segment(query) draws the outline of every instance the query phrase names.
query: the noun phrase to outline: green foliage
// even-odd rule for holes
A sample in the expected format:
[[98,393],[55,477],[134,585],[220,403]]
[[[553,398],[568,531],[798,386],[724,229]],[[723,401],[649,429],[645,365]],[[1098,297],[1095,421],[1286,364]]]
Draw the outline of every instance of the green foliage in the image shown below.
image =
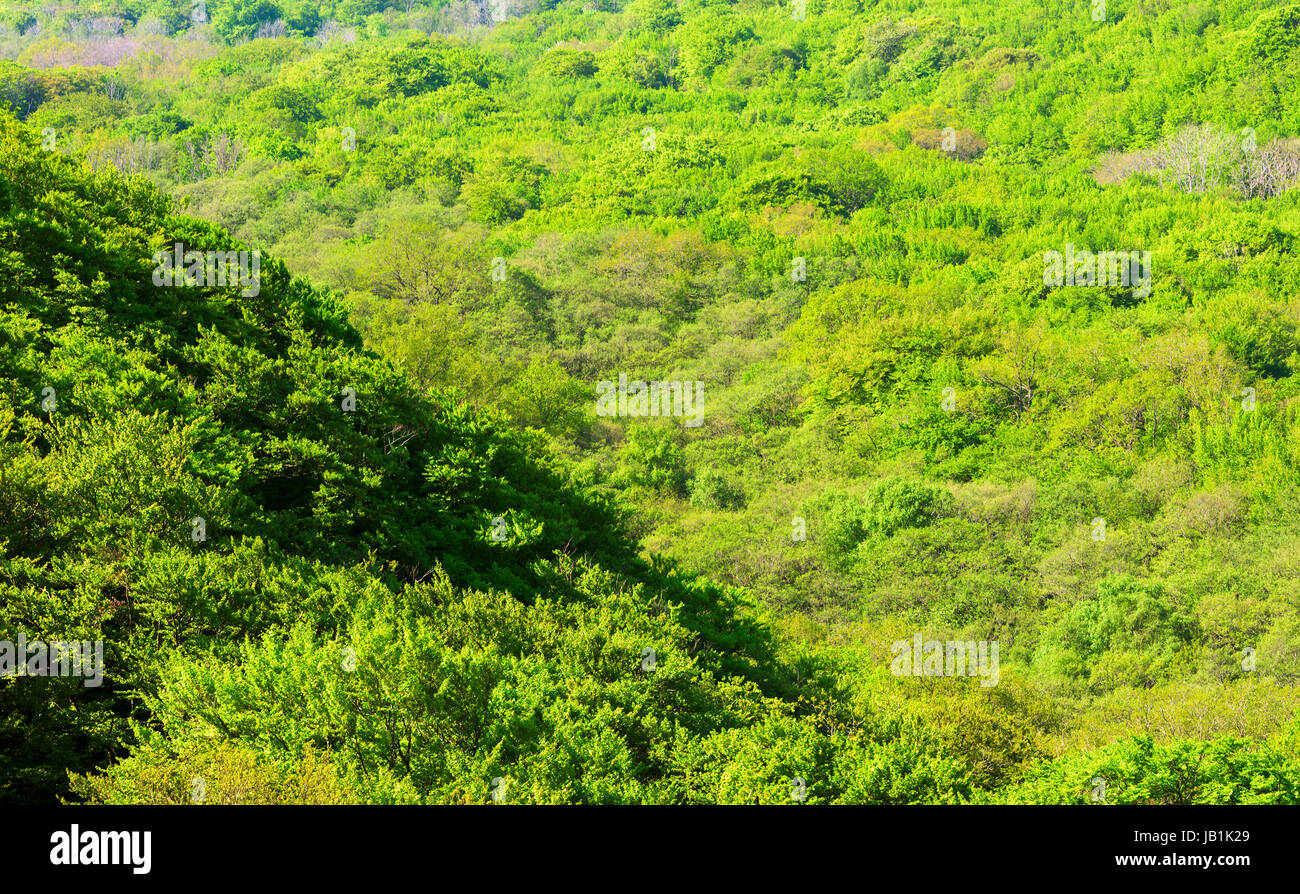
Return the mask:
[[224,0],[224,2],[213,4],[212,25],[221,36],[232,43],[252,38],[260,25],[270,23],[282,17],[280,7],[271,0]]
[[[353,606],[347,626],[325,638],[305,624],[242,647],[237,662],[177,658],[163,675],[163,685],[149,706],[161,729],[145,752],[185,755],[217,731],[246,750],[289,757],[324,742],[331,743],[338,780],[345,790],[365,792],[368,800],[429,803],[487,802],[492,778],[506,778],[505,801],[515,803],[658,801],[666,797],[660,782],[669,754],[655,745],[672,726],[693,734],[751,719],[763,704],[752,686],[717,680],[689,650],[690,631],[681,626],[681,615],[666,605],[647,612],[644,596],[634,591],[615,596],[610,574],[568,566],[554,597],[527,608],[508,595],[454,592],[446,579],[405,588],[399,596],[374,587]],[[135,786],[152,761],[121,765],[110,775],[114,788]],[[654,673],[642,669],[644,648],[655,649]],[[406,719],[399,729],[389,722],[394,711]]]
[[824,531],[822,539],[828,558],[844,564],[864,543],[887,539],[903,529],[926,527],[951,510],[952,496],[944,489],[926,483],[897,478],[886,478],[873,483],[862,500],[844,493],[832,493],[822,496],[819,501],[824,507]]
[[539,69],[545,73],[560,78],[584,78],[592,76],[596,71],[596,62],[595,55],[589,51],[558,48],[548,52],[539,62]]
[[1179,651],[1193,641],[1194,624],[1156,582],[1145,582],[1125,576],[1109,577],[1098,583],[1097,599],[1081,602],[1045,633],[1033,661],[1046,674],[1078,681],[1093,691],[1104,691],[1121,686],[1149,687],[1170,675]]
[[758,207],[804,201],[816,204],[831,213],[848,216],[866,206],[886,187],[885,174],[870,157],[846,147],[832,150],[807,151],[792,159],[783,159],[753,173],[739,187],[739,200],[746,207]]
[[[1093,776],[1109,778],[1110,802],[1295,802],[1295,687],[1300,678],[1297,390],[1300,247],[1297,6],[1258,2],[1113,10],[1105,23],[1021,4],[956,9],[940,3],[810,3],[805,21],[747,4],[515,4],[494,28],[462,27],[460,6],[395,0],[209,0],[210,24],[174,0],[87,10],[19,0],[0,16],[0,329],[0,633],[104,639],[110,672],[103,688],[29,677],[0,680],[0,799],[181,803],[195,774],[208,778],[211,802],[484,802],[496,776],[518,802],[789,803],[798,777],[810,803],[1089,802]],[[1001,683],[891,677],[889,644],[915,635],[1002,643]],[[618,376],[702,383],[702,426],[595,417],[594,389]],[[261,288],[153,288],[151,257],[175,244],[263,252]],[[1054,283],[1048,253],[1138,251],[1149,283]],[[1217,184],[1179,179],[1200,148]],[[207,541],[190,540],[192,518],[206,518]]]
[[627,430],[626,443],[619,453],[617,470],[613,476],[614,482],[625,486],[642,488],[652,492],[677,496],[685,495],[687,475],[684,455],[671,429],[663,426],[634,425]]
[[[600,602],[617,591],[624,619],[645,619],[648,596],[628,595],[626,582],[650,579],[664,617],[676,618],[676,647],[648,629],[621,645],[632,689],[641,645],[660,644],[666,666],[689,638],[715,638],[726,655],[707,657],[692,645],[687,666],[754,700],[754,685],[726,674],[767,678],[762,632],[731,614],[728,601],[641,566],[622,544],[617,513],[568,481],[536,437],[502,432],[491,420],[440,396],[420,399],[391,367],[364,351],[331,297],[289,277],[282,264],[266,258],[258,295],[246,298],[233,287],[158,289],[150,280],[151,249],[166,238],[225,248],[230,237],[209,225],[172,215],[165,200],[141,183],[88,175],[4,118],[0,228],[8,237],[5,328],[12,345],[3,362],[5,485],[0,499],[1,631],[6,638],[105,640],[109,672],[102,689],[63,680],[5,679],[5,738],[25,743],[5,750],[5,797],[24,802],[64,791],[66,770],[87,770],[119,747],[135,692],[144,694],[162,731],[190,697],[163,681],[192,683],[198,668],[227,668],[299,655],[319,669],[325,639],[350,630],[385,650],[398,647],[398,630],[370,617],[382,595],[404,592],[400,580],[442,575],[438,599],[460,605],[451,584],[497,589],[494,613],[562,591],[575,574],[562,555],[571,549],[619,568],[623,583],[593,565],[583,573],[582,598]],[[248,775],[253,799],[284,800],[306,773],[323,801],[345,797],[324,769],[294,765],[304,745],[319,748],[333,736],[322,727],[294,737],[294,753],[232,741],[233,751],[205,751],[207,739],[153,745],[147,728],[138,730],[143,749],[111,783],[86,783],[79,791],[98,800],[172,800],[187,768],[214,761],[222,790],[236,791]],[[558,368],[533,365],[528,371],[518,413],[554,425],[550,401],[567,410],[573,385]],[[533,658],[518,656],[531,693],[504,712],[498,733],[513,728],[535,747],[522,716],[586,664],[581,659],[547,684],[534,674]],[[553,749],[588,735],[565,726],[538,754],[536,798],[559,798],[558,774],[582,771]],[[408,775],[390,767],[364,796],[409,797]],[[583,643],[624,624],[597,610],[577,635]],[[631,798],[623,777],[571,797]],[[495,738],[470,760],[476,767],[512,759]],[[55,195],[35,229],[26,214],[40,195]],[[438,797],[450,797],[460,775],[438,770]],[[288,667],[307,691],[320,691],[324,679]],[[57,409],[41,410],[44,382],[57,392]],[[346,387],[358,395],[354,417],[337,397]],[[636,775],[631,747],[613,765]],[[642,459],[662,459],[663,444],[633,440],[649,447]],[[422,769],[416,781],[424,798],[436,781]],[[54,245],[61,249],[59,266],[38,263]],[[664,698],[675,698],[670,672],[660,672]],[[192,517],[205,521],[206,538],[192,538]],[[611,733],[595,733],[592,741],[612,747]],[[494,516],[500,517],[507,536],[496,538]],[[276,630],[291,632],[286,654]],[[431,736],[447,721],[431,716]]]
[[1096,753],[1071,755],[1045,765],[1022,785],[1009,789],[1002,797],[1006,803],[1061,804],[1294,804],[1300,791],[1300,766],[1297,762],[1293,732],[1288,745],[1281,741],[1260,746],[1230,736],[1206,742],[1155,743],[1149,736],[1126,739]]
[[461,195],[470,214],[474,219],[490,225],[499,224],[517,219],[539,203],[540,189],[546,170],[540,165],[516,157],[497,159],[477,170],[465,180]]
[[689,489],[691,505],[702,509],[723,510],[738,508],[744,505],[744,493],[729,482],[723,473],[711,466],[698,471],[691,480]]
[[546,429],[562,437],[574,437],[586,427],[587,421],[583,405],[590,392],[565,371],[559,364],[534,358],[529,365],[509,387],[499,404],[517,425]]

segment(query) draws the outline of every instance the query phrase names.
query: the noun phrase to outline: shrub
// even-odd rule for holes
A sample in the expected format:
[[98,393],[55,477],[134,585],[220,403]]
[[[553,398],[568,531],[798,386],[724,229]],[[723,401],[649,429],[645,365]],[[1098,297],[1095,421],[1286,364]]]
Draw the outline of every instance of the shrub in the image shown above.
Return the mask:
[[726,510],[744,507],[744,492],[731,484],[723,473],[712,467],[708,467],[697,473],[692,480],[690,486],[690,504],[699,508],[714,510]]

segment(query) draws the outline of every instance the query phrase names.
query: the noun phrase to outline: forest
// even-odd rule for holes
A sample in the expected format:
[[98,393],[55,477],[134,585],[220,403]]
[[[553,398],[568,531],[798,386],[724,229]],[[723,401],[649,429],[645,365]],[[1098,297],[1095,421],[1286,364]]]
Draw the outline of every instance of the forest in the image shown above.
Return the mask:
[[[1300,5],[1269,0],[235,0],[0,0],[0,804],[1300,804],[1300,20]],[[102,680],[58,660],[73,642]]]

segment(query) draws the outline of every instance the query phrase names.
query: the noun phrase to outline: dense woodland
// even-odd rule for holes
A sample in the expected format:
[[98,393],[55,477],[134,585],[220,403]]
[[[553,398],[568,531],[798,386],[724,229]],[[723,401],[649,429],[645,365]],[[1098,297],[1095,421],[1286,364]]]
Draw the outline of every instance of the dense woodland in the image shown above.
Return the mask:
[[[0,640],[103,640],[105,685],[58,677],[0,677],[0,802],[21,803],[1284,803],[1300,799],[1300,6],[1276,2],[941,0],[504,0],[494,3],[260,0],[0,0]],[[261,288],[155,286],[152,257],[176,244],[261,254]],[[620,379],[702,382],[703,423],[597,415],[597,384]],[[890,644],[914,638],[999,643],[1000,681],[893,674]],[[1047,255],[1139,252],[1148,287],[1090,276],[1048,281]]]

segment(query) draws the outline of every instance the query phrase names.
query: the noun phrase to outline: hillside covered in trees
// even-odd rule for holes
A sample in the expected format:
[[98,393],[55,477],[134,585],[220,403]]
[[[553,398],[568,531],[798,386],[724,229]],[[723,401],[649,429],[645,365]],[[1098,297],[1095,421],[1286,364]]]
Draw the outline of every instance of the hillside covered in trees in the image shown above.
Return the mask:
[[[1300,6],[1279,2],[1067,2],[572,0],[486,3],[113,0],[0,3],[0,642],[103,641],[103,685],[41,672],[0,675],[0,801],[12,803],[1283,803],[1300,803]],[[187,249],[242,257],[254,280],[159,279],[159,259]],[[910,643],[979,643],[994,665],[979,676],[898,663]],[[627,382],[675,383],[695,401],[688,413],[638,416]]]

